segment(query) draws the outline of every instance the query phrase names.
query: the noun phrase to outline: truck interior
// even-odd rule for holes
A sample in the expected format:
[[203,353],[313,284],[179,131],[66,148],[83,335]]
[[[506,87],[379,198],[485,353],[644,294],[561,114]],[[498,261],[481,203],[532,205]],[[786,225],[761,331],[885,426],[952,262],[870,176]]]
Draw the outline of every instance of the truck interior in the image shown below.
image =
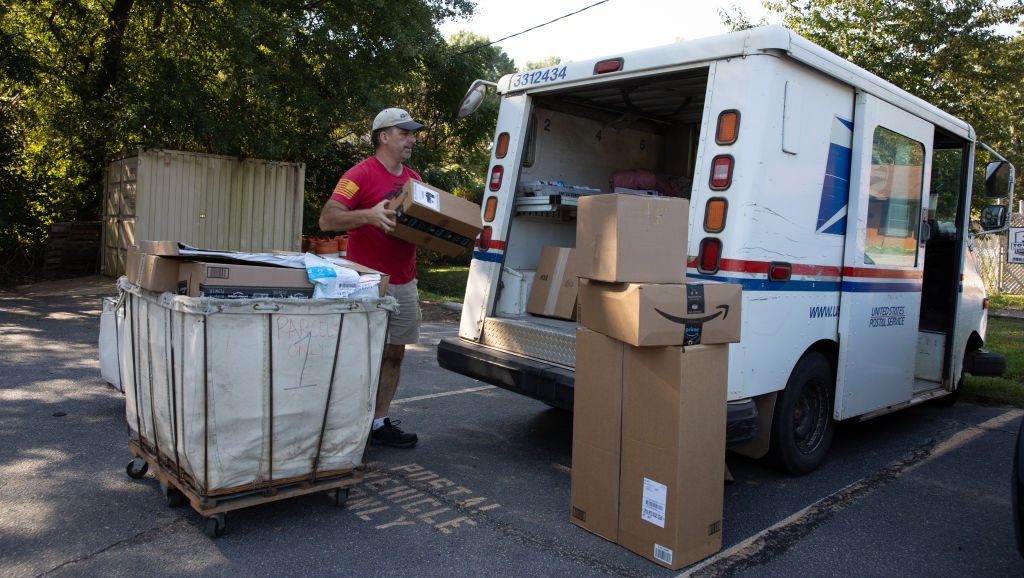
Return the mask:
[[505,260],[494,309],[485,321],[481,337],[483,344],[571,368],[575,365],[575,322],[526,314],[526,300],[543,246],[575,247],[576,211],[579,195],[614,192],[613,174],[619,182],[638,182],[653,179],[672,188],[664,193],[689,198],[708,80],[708,67],[698,67],[657,76],[595,84],[534,96],[506,247]]
[[[928,204],[923,283],[919,330],[922,335],[918,346],[923,347],[929,335],[935,336],[936,342],[946,352],[951,347],[956,315],[957,295],[960,281],[961,241],[965,233],[959,225],[967,208],[965,190],[970,168],[969,143],[936,127]],[[949,378],[950,364],[945,359],[940,374],[929,375],[919,367],[916,378],[934,382]]]

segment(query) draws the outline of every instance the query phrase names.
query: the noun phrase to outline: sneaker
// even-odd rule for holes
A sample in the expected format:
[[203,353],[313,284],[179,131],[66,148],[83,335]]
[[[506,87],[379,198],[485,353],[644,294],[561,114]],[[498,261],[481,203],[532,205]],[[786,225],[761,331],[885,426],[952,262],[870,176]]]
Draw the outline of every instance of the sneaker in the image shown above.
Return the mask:
[[418,435],[404,432],[396,426],[402,422],[399,420],[393,421],[389,418],[385,418],[384,425],[371,431],[370,438],[371,442],[376,445],[384,445],[397,448],[411,448],[417,444],[418,440]]

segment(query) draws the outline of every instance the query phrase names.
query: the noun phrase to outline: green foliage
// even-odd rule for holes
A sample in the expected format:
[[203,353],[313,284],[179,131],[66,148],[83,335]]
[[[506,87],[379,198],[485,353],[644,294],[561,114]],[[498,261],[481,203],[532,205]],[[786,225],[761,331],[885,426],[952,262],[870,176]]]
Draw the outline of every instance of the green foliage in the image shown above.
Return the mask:
[[298,3],[281,0],[30,0],[13,0],[0,4],[0,186],[4,192],[0,197],[0,278],[33,265],[51,221],[100,219],[104,163],[120,151],[152,147],[306,163],[305,233],[315,232],[318,211],[343,171],[371,152],[368,141],[370,120],[384,106],[403,106],[428,125],[413,160],[414,169],[440,171],[457,192],[473,193],[466,172],[483,176],[497,107],[493,102],[466,122],[453,123],[455,106],[473,78],[494,79],[513,69],[511,61],[496,47],[477,48],[488,40],[463,32],[447,42],[436,29],[447,18],[469,16],[474,6],[470,0],[332,0]]
[[562,64],[561,58],[556,56],[551,56],[536,62],[528,61],[522,70],[535,70],[548,68]]
[[996,293],[990,295],[990,309],[1006,309],[1024,313],[1024,295],[1015,295]]

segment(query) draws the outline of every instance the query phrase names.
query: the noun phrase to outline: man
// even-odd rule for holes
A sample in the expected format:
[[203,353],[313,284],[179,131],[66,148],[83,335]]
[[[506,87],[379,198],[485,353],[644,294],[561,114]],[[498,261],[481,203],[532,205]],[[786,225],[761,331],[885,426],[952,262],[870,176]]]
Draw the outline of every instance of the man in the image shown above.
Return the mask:
[[416,245],[390,236],[396,225],[396,212],[388,207],[388,202],[396,197],[410,178],[420,180],[420,176],[403,164],[410,156],[416,140],[416,132],[423,127],[403,109],[389,108],[380,112],[373,121],[371,140],[375,154],[345,172],[321,212],[319,226],[324,231],[349,231],[348,259],[390,275],[388,293],[398,299],[399,311],[391,316],[383,358],[373,426],[370,437],[371,443],[409,449],[418,443],[417,435],[403,431],[388,417],[390,404],[396,392],[406,345],[417,343],[420,318],[420,310],[416,278]]

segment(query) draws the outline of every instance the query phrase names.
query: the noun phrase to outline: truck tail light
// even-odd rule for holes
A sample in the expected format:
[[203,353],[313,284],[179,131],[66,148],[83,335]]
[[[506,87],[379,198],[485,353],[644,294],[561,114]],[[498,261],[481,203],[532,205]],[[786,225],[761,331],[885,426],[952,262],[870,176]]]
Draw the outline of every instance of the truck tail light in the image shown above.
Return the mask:
[[510,136],[508,132],[503,132],[498,136],[495,151],[495,156],[497,159],[501,159],[505,157],[507,153],[509,144]]
[[736,142],[738,137],[739,117],[739,110],[728,110],[720,113],[717,126],[716,135],[716,143],[720,145],[730,145]]
[[485,226],[482,231],[478,240],[477,244],[480,250],[485,251],[489,249],[491,243],[492,233],[492,226]]
[[622,69],[624,62],[623,58],[616,58],[599,61],[595,66],[593,74],[603,74],[618,71]]
[[722,245],[720,239],[708,237],[701,241],[698,257],[698,272],[706,274],[713,274],[718,272],[720,265]]
[[484,210],[483,220],[486,222],[492,222],[494,218],[496,213],[497,197],[491,196],[486,200]]
[[983,310],[987,310],[989,305],[989,300],[987,297],[983,299],[982,306]]
[[790,280],[792,275],[792,266],[790,263],[778,262],[770,262],[768,270],[768,277],[769,281],[782,282]]
[[712,161],[710,183],[711,190],[726,190],[731,184],[733,168],[733,157],[730,155],[717,155]]
[[711,233],[718,233],[724,230],[726,220],[727,208],[727,200],[721,197],[716,197],[708,200],[706,207],[704,219],[704,231]]
[[503,175],[503,167],[500,165],[495,165],[492,170],[489,183],[489,189],[492,191],[496,191],[500,189],[502,183]]

